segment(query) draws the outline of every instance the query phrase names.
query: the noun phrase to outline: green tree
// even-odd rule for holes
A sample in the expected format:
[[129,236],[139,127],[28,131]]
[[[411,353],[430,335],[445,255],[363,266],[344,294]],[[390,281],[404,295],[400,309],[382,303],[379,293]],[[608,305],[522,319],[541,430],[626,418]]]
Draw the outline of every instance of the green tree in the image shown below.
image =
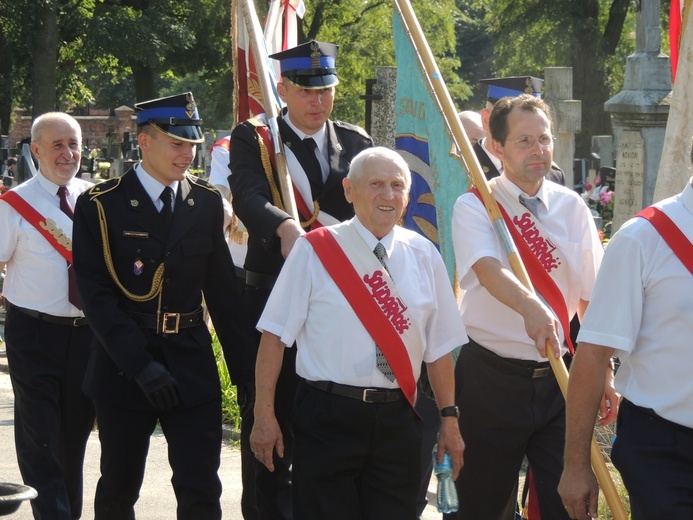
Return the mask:
[[[311,0],[307,5],[307,13],[300,26],[299,41],[303,42],[315,39],[340,44],[337,66],[340,83],[335,103],[334,116],[363,126],[365,117],[364,102],[360,97],[365,93],[365,79],[375,78],[375,66],[396,66],[392,26],[393,2],[389,0]],[[470,92],[454,71],[460,62],[455,55],[455,23],[458,13],[453,0],[414,0],[412,4],[452,96],[458,101],[466,99]]]
[[633,51],[633,36],[624,32],[624,27],[632,27],[633,23],[628,16],[631,0],[555,0],[551,2],[536,0],[471,0],[459,2],[470,8],[484,11],[484,21],[492,40],[494,52],[491,71],[493,76],[523,75],[527,74],[543,77],[543,68],[551,66],[573,66],[574,97],[582,101],[582,131],[577,140],[577,155],[588,155],[591,135],[611,133],[609,116],[604,110],[604,103],[623,85],[616,80],[623,77],[626,56]]

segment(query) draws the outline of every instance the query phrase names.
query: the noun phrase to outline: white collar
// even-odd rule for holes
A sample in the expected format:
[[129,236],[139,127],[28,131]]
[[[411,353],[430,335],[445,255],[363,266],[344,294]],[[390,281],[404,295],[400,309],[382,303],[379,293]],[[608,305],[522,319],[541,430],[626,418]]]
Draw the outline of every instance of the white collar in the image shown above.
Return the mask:
[[292,130],[296,133],[298,137],[302,140],[306,138],[312,138],[316,142],[318,149],[322,154],[326,156],[325,151],[326,146],[327,142],[327,123],[323,124],[320,130],[319,130],[313,134],[307,134],[296,127],[293,123],[290,118],[290,114],[287,112],[283,119]]
[[352,223],[359,234],[363,239],[371,250],[374,250],[379,241],[385,248],[387,254],[387,258],[389,259],[393,250],[394,244],[395,227],[389,233],[379,240],[359,221],[358,217],[354,217],[350,222]]
[[[135,172],[141,184],[155,205],[156,205],[163,190],[166,186],[147,173],[141,162],[135,166]],[[174,201],[176,197],[179,181],[174,181],[169,185],[172,189],[174,194]]]

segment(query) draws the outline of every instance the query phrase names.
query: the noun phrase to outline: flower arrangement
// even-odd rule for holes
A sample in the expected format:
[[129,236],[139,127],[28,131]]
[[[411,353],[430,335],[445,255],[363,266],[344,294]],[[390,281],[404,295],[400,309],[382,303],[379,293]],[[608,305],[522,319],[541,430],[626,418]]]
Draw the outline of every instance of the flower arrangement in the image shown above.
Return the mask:
[[110,168],[111,165],[110,162],[103,161],[98,163],[98,167],[99,175],[103,178],[108,180]]
[[595,210],[599,216],[601,216],[605,223],[613,218],[614,200],[614,192],[610,190],[608,185],[601,185],[601,179],[598,175],[594,180],[594,186],[590,183],[586,181],[582,195],[583,198],[590,208]]

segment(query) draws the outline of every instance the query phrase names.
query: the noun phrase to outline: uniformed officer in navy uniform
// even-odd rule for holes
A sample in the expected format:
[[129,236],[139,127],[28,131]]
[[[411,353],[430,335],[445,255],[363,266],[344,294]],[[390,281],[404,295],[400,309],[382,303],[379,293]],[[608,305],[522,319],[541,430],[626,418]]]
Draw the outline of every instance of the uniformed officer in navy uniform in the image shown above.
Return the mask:
[[[503,97],[515,97],[521,94],[530,94],[541,99],[541,92],[543,84],[543,79],[530,76],[514,76],[512,77],[483,79],[479,81],[488,86],[487,101],[486,107],[481,110],[482,123],[487,136],[475,142],[473,147],[486,178],[489,180],[500,175],[501,161],[495,156],[491,150],[490,136],[488,124],[491,112],[496,102]],[[565,174],[554,162],[546,176],[546,179],[565,186]]]
[[236,319],[240,314],[240,300],[231,257],[222,233],[223,208],[219,193],[207,183],[187,173],[195,157],[197,144],[203,142],[202,124],[191,92],[136,104],[141,162],[120,177],[97,185],[78,199],[75,215],[74,256],[78,285],[86,314],[98,341],[93,347],[83,388],[95,400],[102,452],[100,477],[95,498],[95,519],[134,519],[134,507],[142,482],[150,436],[159,422],[169,445],[169,459],[173,472],[172,483],[178,501],[177,519],[221,519],[219,469],[222,434],[220,384],[210,334],[203,317],[202,295],[229,363],[229,370],[234,371],[233,354],[241,344]]
[[338,47],[332,44],[312,41],[270,56],[280,62],[282,80],[277,84],[277,91],[287,105],[278,119],[278,126],[285,148],[288,166],[294,187],[298,189],[309,211],[299,211],[301,223],[297,222],[281,207],[282,203],[272,195],[279,183],[275,170],[266,171],[261,158],[261,148],[267,147],[263,117],[241,123],[232,132],[230,147],[230,171],[229,183],[233,196],[233,209],[249,231],[248,251],[245,263],[246,285],[242,300],[248,316],[247,325],[251,329],[252,339],[246,350],[248,371],[238,389],[242,414],[241,445],[243,460],[243,512],[246,519],[291,518],[290,473],[292,446],[289,421],[297,380],[295,373],[295,349],[289,349],[284,358],[282,373],[278,385],[276,408],[278,419],[285,434],[285,458],[275,460],[275,470],[272,474],[261,464],[256,462],[250,450],[248,439],[253,423],[254,387],[254,367],[260,335],[254,328],[264,307],[275,280],[295,240],[304,232],[317,225],[327,225],[353,218],[353,209],[344,196],[342,181],[348,173],[350,162],[360,151],[373,145],[372,140],[364,130],[354,125],[330,119],[338,79],[335,64]]

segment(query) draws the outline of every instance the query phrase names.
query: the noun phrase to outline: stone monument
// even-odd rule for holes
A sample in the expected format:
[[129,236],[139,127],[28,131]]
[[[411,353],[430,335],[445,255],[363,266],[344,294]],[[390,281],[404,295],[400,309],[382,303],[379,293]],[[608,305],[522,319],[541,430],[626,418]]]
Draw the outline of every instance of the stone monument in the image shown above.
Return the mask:
[[624,89],[605,103],[605,108],[611,115],[615,144],[616,170],[615,203],[612,229],[613,233],[627,220],[652,203],[657,174],[663,147],[672,85],[669,58],[661,53],[660,0],[640,0],[636,5],[636,52],[627,58]]

